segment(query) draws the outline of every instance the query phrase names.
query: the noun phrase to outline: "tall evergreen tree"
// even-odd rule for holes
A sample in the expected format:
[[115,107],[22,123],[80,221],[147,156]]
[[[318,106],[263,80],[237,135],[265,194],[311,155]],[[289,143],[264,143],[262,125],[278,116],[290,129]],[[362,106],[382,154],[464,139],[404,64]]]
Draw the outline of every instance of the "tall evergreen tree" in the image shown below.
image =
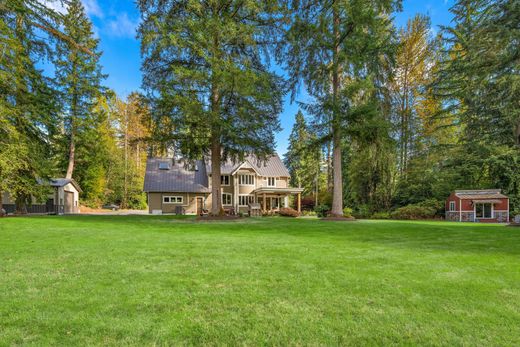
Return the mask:
[[365,73],[367,61],[375,61],[372,57],[377,56],[379,51],[387,44],[390,33],[386,29],[390,21],[389,16],[400,5],[400,1],[388,0],[373,0],[369,1],[353,0],[343,1],[335,0],[315,2],[310,0],[297,2],[293,9],[292,22],[286,36],[288,44],[280,58],[286,63],[294,88],[301,79],[305,84],[310,95],[315,98],[315,104],[307,109],[319,118],[327,134],[324,138],[332,140],[333,150],[333,188],[332,215],[341,216],[343,204],[342,141],[351,119],[358,112],[354,109],[359,106],[356,102],[355,95],[359,95],[359,89],[372,77]]
[[7,147],[3,149],[5,156],[14,145],[17,149],[17,155],[8,166],[1,168],[0,176],[7,175],[10,183],[7,189],[16,200],[18,212],[24,213],[26,203],[30,203],[31,197],[42,197],[45,193],[41,186],[37,184],[38,179],[48,177],[51,173],[52,168],[47,158],[51,150],[52,138],[56,132],[56,120],[57,110],[53,91],[50,87],[51,81],[43,76],[42,72],[36,68],[36,63],[43,57],[48,57],[50,50],[49,39],[43,34],[46,32],[55,35],[57,31],[57,14],[35,1],[22,1],[10,0],[0,4],[0,35],[3,44],[0,59],[0,77],[1,95],[0,108],[1,123],[6,125],[4,131],[6,136],[2,141]]
[[142,41],[144,84],[154,98],[154,113],[168,116],[175,126],[173,135],[181,152],[192,159],[210,153],[211,161],[212,214],[219,214],[221,209],[220,182],[220,161],[228,157],[236,158],[251,152],[262,157],[272,152],[274,145],[274,131],[279,129],[278,113],[281,109],[282,88],[280,78],[268,70],[266,53],[277,31],[279,11],[279,1],[229,1],[215,0],[204,2],[191,0],[166,3],[158,0],[140,0],[138,4],[142,13],[143,21],[139,29],[139,35]]
[[309,130],[302,112],[298,111],[296,115],[294,124],[289,138],[289,144],[287,152],[285,156],[284,161],[291,175],[291,182],[294,186],[304,188],[304,194],[311,194],[316,191],[316,186],[320,184],[321,168],[321,149],[314,134]]
[[56,81],[62,93],[62,109],[65,119],[65,127],[67,136],[68,152],[68,160],[66,174],[66,178],[72,178],[76,156],[76,145],[77,139],[85,127],[89,128],[88,117],[97,98],[102,91],[101,81],[104,77],[99,62],[101,54],[98,50],[98,40],[94,38],[91,23],[80,0],[71,0],[68,4],[66,13],[63,18],[63,25],[64,33],[71,41],[58,40],[56,45],[57,57],[55,61],[56,71]]

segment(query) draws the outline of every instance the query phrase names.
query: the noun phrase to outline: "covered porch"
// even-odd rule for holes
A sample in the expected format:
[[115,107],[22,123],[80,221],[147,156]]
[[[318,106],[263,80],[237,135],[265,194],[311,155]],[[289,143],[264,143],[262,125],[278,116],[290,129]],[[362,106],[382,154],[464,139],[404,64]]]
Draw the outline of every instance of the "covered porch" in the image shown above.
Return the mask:
[[301,193],[303,192],[303,188],[288,188],[266,187],[262,187],[255,189],[252,193],[254,196],[255,202],[260,204],[262,212],[274,212],[278,210],[283,207],[289,207],[289,195],[296,195],[297,207],[297,211],[301,214]]

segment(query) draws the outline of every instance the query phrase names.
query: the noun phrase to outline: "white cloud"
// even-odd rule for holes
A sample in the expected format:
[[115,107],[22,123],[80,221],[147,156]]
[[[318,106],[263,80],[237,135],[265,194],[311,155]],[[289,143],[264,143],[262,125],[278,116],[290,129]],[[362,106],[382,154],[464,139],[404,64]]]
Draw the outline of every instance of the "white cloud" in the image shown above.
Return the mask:
[[[82,3],[85,9],[86,14],[90,16],[94,16],[100,18],[104,17],[104,14],[96,0],[81,0]],[[60,13],[64,15],[67,11],[67,5],[61,0],[42,0],[43,5]]]
[[86,12],[88,16],[94,16],[99,18],[103,18],[104,14],[96,0],[81,0]]
[[134,38],[136,34],[136,29],[138,25],[138,20],[131,20],[126,12],[121,12],[123,13],[118,14],[114,20],[109,21],[106,27],[107,34],[117,37],[121,37]]

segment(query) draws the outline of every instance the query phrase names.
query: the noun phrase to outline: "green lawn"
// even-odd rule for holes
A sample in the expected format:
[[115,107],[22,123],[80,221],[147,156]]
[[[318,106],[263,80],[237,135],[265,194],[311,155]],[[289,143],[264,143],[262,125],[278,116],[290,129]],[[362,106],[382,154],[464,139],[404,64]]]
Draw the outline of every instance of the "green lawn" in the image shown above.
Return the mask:
[[73,217],[37,217],[0,219],[0,344],[69,345],[236,345],[520,345],[520,229],[502,226],[429,222],[364,221],[351,223],[298,219],[268,218],[231,222],[196,223],[190,218],[185,219],[163,216],[77,216]]

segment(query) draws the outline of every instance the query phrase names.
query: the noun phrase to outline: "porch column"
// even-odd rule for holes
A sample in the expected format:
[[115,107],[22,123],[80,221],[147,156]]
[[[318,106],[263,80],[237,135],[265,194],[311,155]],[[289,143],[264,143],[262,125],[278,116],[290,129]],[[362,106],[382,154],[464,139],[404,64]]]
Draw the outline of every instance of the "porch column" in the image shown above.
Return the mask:
[[298,193],[297,196],[297,209],[298,213],[301,213],[301,193]]
[[285,208],[289,207],[289,197],[287,194],[284,198],[284,206]]
[[263,211],[266,212],[266,193],[264,193],[263,196]]

